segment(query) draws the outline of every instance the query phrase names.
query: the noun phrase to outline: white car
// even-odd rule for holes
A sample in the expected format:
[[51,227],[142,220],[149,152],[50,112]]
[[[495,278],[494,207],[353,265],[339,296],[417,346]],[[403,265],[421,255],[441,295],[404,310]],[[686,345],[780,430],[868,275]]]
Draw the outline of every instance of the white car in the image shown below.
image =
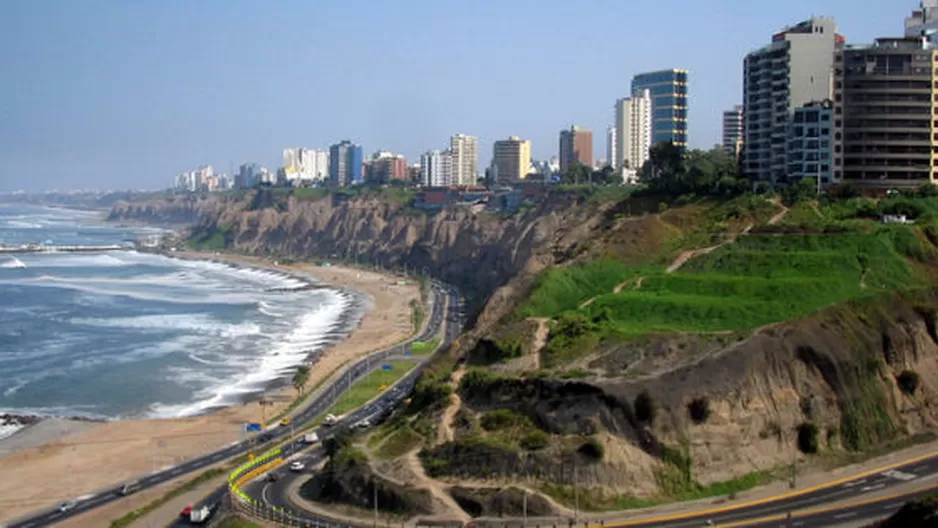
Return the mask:
[[57,508],[58,512],[63,513],[73,509],[76,505],[75,501],[68,500],[62,503]]
[[305,464],[303,462],[299,461],[295,461],[289,467],[291,471],[295,471],[296,472],[301,471],[305,468]]

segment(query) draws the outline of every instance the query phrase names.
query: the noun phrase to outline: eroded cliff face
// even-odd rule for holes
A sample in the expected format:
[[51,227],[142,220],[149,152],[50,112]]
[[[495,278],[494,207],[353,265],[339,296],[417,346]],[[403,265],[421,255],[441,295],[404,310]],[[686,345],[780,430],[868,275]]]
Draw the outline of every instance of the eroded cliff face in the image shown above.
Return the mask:
[[[864,451],[938,426],[938,320],[938,290],[857,301],[834,307],[807,318],[760,329],[750,336],[722,335],[696,336],[675,334],[604,347],[592,358],[588,367],[604,372],[603,376],[568,381],[536,377],[497,376],[461,391],[464,412],[480,417],[502,408],[523,414],[541,430],[568,438],[596,438],[606,449],[600,463],[558,444],[528,457],[536,459],[537,476],[570,485],[571,457],[579,457],[578,486],[595,486],[618,493],[654,496],[672,486],[686,486],[688,477],[702,484],[731,480],[756,471],[779,469],[808,456],[799,449],[799,431],[815,427],[818,452]],[[462,457],[475,463],[453,463],[441,474],[470,478],[493,472],[508,475],[524,472],[528,462],[514,453],[494,453],[488,444],[474,457]],[[911,393],[898,379],[906,370],[918,374],[918,385]],[[647,394],[653,410],[650,417],[639,408],[639,394]],[[444,445],[439,457],[447,458]]]
[[[475,312],[479,312],[488,298],[494,300],[480,316],[481,327],[497,320],[507,313],[530,277],[545,267],[570,259],[577,254],[577,246],[592,237],[592,232],[604,223],[609,208],[567,196],[551,196],[534,210],[509,217],[469,207],[450,208],[435,214],[425,214],[378,197],[354,197],[332,196],[316,200],[290,198],[253,193],[241,198],[220,196],[194,197],[117,204],[110,215],[111,221],[140,221],[168,224],[191,224],[194,233],[217,233],[226,240],[228,248],[239,252],[283,258],[337,258],[395,268],[424,270],[435,277],[460,287]],[[520,279],[501,292],[496,292],[517,275]]]

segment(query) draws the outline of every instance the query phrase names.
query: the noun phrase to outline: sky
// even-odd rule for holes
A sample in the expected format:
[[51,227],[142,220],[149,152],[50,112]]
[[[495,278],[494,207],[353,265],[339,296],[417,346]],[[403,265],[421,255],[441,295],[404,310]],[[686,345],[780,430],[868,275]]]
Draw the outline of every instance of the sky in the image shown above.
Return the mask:
[[595,157],[606,156],[606,127],[612,123],[615,99],[629,96],[630,77],[639,72],[671,68],[689,69],[689,138],[692,148],[709,148],[721,140],[721,112],[741,102],[743,55],[768,43],[773,32],[814,15],[834,16],[849,43],[863,43],[882,36],[902,36],[904,19],[918,4],[918,0],[875,0],[863,6],[849,0],[711,0],[707,1],[557,0],[253,0],[1,0],[0,5],[0,189],[167,188],[176,174],[206,163],[225,173],[250,160],[276,170],[284,147],[324,148],[345,138],[361,144],[366,155],[381,149],[400,152],[412,162],[428,149],[447,147],[450,135],[464,133],[480,137],[480,166],[488,166],[492,141],[514,135],[532,140],[534,157],[543,160],[557,153],[559,131],[575,123],[593,130]]

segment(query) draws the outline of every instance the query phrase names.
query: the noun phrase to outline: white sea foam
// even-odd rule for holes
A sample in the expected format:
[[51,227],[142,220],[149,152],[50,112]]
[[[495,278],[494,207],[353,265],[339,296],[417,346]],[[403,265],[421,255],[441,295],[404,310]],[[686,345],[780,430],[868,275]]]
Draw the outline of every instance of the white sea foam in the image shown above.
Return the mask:
[[280,318],[284,314],[277,313],[271,310],[271,306],[263,300],[257,302],[257,308],[259,312],[270,317]]
[[254,323],[245,323],[233,324],[220,322],[207,314],[170,314],[168,315],[148,315],[129,317],[103,318],[74,318],[68,321],[72,324],[109,328],[130,328],[146,332],[164,333],[168,331],[189,332],[229,339],[261,334],[260,326]]
[[0,427],[0,440],[2,440],[13,435],[15,433],[23,428],[25,426],[18,424],[2,424]]
[[35,255],[35,258],[30,259],[33,268],[69,268],[102,267],[115,267],[127,265],[127,262],[110,253],[94,254],[54,253],[41,253]]
[[352,300],[349,296],[340,292],[329,291],[322,303],[315,309],[302,315],[297,322],[295,328],[264,355],[253,360],[246,371],[242,371],[233,379],[210,385],[196,394],[203,399],[189,404],[169,405],[158,403],[151,406],[150,417],[162,418],[185,416],[199,414],[209,410],[237,403],[243,396],[260,390],[269,382],[279,378],[303,362],[314,346],[320,345],[326,341],[325,337],[341,325],[343,315]]
[[0,268],[13,269],[24,269],[28,267],[21,261],[15,257],[10,257],[9,259],[2,262],[0,262]]

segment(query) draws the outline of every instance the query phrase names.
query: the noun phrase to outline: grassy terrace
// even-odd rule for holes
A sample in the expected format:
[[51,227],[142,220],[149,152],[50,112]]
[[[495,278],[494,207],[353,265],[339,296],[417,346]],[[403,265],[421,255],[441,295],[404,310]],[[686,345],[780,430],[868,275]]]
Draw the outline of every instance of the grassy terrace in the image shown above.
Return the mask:
[[[554,319],[555,334],[568,333],[568,343],[555,342],[553,348],[590,348],[604,337],[629,337],[661,331],[699,332],[741,331],[810,314],[827,306],[852,299],[926,285],[934,276],[934,267],[938,262],[938,224],[927,220],[933,209],[938,213],[938,198],[901,199],[876,202],[860,198],[824,204],[800,203],[790,208],[789,215],[777,226],[766,226],[767,232],[754,231],[707,254],[696,255],[674,273],[666,274],[662,255],[648,255],[647,262],[657,264],[638,267],[606,257],[572,267],[550,269],[541,275],[533,292],[515,315],[521,317],[546,317]],[[700,218],[701,227],[676,234],[674,241],[679,244],[698,239],[701,231],[712,230],[725,219],[711,213]],[[920,219],[916,225],[882,225],[869,219],[885,211],[902,213],[907,210]]]
[[337,415],[341,415],[360,407],[377,396],[386,388],[391,386],[404,376],[418,364],[408,361],[392,361],[385,363],[392,366],[392,370],[387,371],[380,369],[372,372],[352,385],[351,390],[342,395],[337,403],[332,406],[328,412]]
[[836,235],[758,235],[746,236],[711,253],[692,259],[678,272],[671,274],[656,273],[646,276],[639,286],[636,281],[618,294],[608,293],[599,297],[583,311],[590,317],[603,315],[612,321],[612,327],[623,333],[646,331],[699,331],[744,330],[805,315],[831,304],[884,291],[917,286],[919,282],[906,258],[912,250],[906,246],[921,243],[908,227],[880,228],[871,233],[848,233]]

